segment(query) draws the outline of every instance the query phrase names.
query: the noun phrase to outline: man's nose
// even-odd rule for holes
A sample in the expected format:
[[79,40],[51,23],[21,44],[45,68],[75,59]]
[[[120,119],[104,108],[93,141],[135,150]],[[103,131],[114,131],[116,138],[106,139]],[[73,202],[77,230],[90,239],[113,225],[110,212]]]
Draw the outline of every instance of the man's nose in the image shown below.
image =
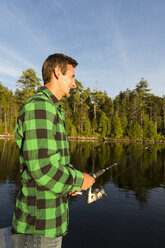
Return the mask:
[[73,81],[72,86],[72,88],[76,88],[76,84],[74,79]]

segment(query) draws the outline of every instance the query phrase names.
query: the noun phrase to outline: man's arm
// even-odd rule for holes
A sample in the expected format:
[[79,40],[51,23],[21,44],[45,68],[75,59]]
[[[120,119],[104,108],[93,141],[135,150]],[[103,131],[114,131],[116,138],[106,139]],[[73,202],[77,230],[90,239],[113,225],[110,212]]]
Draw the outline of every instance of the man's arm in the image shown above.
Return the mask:
[[44,186],[46,189],[51,191],[56,194],[64,194],[68,193],[72,191],[77,191],[81,189],[82,184],[84,189],[87,187],[88,181],[81,172],[73,168],[64,166],[61,163],[61,155],[58,151],[56,142],[53,135],[53,127],[54,115],[52,105],[46,99],[39,98],[39,100],[31,102],[26,105],[23,127],[24,140],[22,152],[28,171],[31,176],[39,186]]

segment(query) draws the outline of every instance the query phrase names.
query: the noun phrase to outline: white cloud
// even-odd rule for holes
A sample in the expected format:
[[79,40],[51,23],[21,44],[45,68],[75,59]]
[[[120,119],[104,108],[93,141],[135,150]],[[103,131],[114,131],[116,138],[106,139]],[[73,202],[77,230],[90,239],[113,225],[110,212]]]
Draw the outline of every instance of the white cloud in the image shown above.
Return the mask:
[[9,58],[7,59],[12,61],[14,58],[15,63],[18,62],[25,65],[25,66],[32,67],[32,64],[21,56],[18,52],[15,52],[4,46],[5,45],[0,44],[0,49],[2,54],[3,51],[4,57],[8,57]]
[[20,76],[21,71],[22,70],[14,66],[7,64],[6,65],[4,64],[0,61],[0,68],[1,78],[2,76],[3,75],[14,78],[14,79],[18,78],[19,74]]

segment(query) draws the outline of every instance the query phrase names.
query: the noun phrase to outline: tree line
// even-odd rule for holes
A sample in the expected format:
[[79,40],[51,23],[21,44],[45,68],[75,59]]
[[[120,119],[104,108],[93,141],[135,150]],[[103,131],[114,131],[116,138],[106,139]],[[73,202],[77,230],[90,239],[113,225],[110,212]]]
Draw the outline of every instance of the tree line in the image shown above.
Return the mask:
[[[82,83],[76,80],[77,87],[71,91],[69,100],[64,98],[63,97],[62,104],[65,111],[66,123],[66,129],[69,136],[74,136],[112,138],[144,139],[163,139],[165,136],[165,96],[161,97],[153,95],[148,87],[148,83],[143,77],[133,90],[127,89],[121,92],[113,99],[107,95],[107,93],[97,89],[91,90],[89,87],[85,89],[82,84]],[[4,86],[0,82],[0,134],[13,134],[18,115],[21,108],[28,98],[37,92],[37,88],[41,86],[41,79],[37,77],[37,73],[32,67],[22,72],[22,74],[18,79],[16,83],[17,88],[14,92]]]

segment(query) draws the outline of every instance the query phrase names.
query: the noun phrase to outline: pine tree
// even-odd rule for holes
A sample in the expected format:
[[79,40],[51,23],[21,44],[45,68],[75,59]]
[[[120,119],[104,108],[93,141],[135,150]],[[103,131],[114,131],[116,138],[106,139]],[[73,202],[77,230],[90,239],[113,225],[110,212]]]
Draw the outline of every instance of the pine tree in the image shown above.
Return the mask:
[[147,95],[150,90],[149,88],[148,90],[148,82],[142,78],[138,84],[137,83],[136,88],[134,92],[136,93],[137,99],[137,106],[139,107],[138,111],[139,115],[137,120],[142,126],[143,122],[143,118],[145,111],[145,102]]
[[100,118],[99,117],[98,132],[104,137],[106,137],[107,133],[107,128],[108,118],[107,118],[105,113],[103,112],[102,111]]
[[98,127],[96,119],[93,117],[91,127],[92,125],[92,134],[94,134],[97,130],[97,125]]
[[18,106],[16,105],[15,98],[12,91],[5,87],[0,83],[0,133],[6,133],[4,134],[13,133],[15,124],[16,123],[17,113]]
[[123,135],[123,131],[120,118],[119,117],[117,113],[116,112],[112,120],[111,132],[111,136],[115,138],[121,138]]
[[91,123],[89,118],[88,117],[85,121],[84,126],[84,132],[85,136],[86,136],[90,137],[91,135]]
[[97,118],[97,114],[99,107],[100,109],[101,103],[102,105],[105,101],[104,95],[102,91],[95,90],[89,95],[91,95],[91,99],[93,107],[93,115],[96,120]]
[[66,118],[66,129],[67,135],[71,135],[71,132],[73,124],[71,119],[70,118]]
[[157,135],[156,129],[154,124],[150,121],[148,116],[146,114],[144,118],[143,131],[143,138],[146,139],[155,139]]
[[77,136],[77,131],[75,126],[73,125],[72,124],[70,132],[70,136],[74,136],[72,137]]
[[134,123],[132,131],[133,138],[138,139],[142,139],[143,137],[143,130],[139,123],[135,122],[137,123]]
[[129,139],[130,138],[139,139],[143,139],[143,130],[139,123],[135,122],[137,123],[134,123],[131,121],[128,127],[128,131],[127,131]]
[[163,102],[163,133],[165,136],[165,96],[164,95],[162,100]]
[[30,68],[26,70],[25,70],[19,78],[16,85],[20,87],[15,91],[16,99],[17,99],[17,103],[19,106],[20,109],[26,101],[36,93],[37,89],[37,88],[41,86],[41,82],[40,84],[41,79],[36,76],[36,73],[34,69]]
[[110,137],[111,131],[111,119],[108,118],[107,121],[107,132],[106,136],[109,137]]
[[123,131],[123,136],[126,136],[127,134],[127,129],[128,123],[127,116],[125,114],[121,114],[121,123]]

